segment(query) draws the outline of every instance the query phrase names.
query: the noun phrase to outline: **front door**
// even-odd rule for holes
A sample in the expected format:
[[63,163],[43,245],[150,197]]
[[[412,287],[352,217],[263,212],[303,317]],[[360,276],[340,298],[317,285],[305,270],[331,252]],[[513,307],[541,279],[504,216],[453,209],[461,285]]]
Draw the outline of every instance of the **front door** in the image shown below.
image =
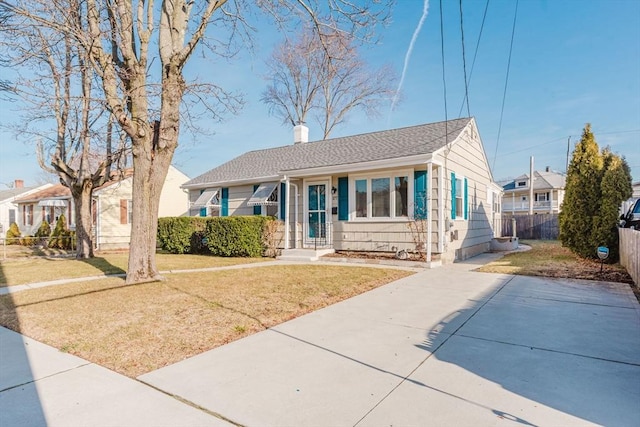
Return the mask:
[[328,228],[327,219],[328,215],[327,212],[328,208],[327,197],[327,183],[312,183],[307,186],[307,220],[305,234],[305,242],[307,245],[320,246],[325,246],[330,244],[329,238],[330,234]]

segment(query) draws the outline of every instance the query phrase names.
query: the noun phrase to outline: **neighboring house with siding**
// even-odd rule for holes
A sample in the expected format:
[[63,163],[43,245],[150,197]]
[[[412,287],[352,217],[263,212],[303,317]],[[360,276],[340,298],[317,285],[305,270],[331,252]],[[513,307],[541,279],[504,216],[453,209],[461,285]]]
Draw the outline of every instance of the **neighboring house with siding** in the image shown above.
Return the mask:
[[560,212],[565,193],[566,175],[555,172],[546,167],[545,171],[534,171],[533,190],[533,200],[531,200],[530,186],[531,182],[528,174],[521,175],[513,180],[508,182],[503,186],[502,207],[502,213],[516,215],[529,215],[530,203],[532,203],[533,213],[538,214],[544,213],[557,214]]
[[[102,186],[95,189],[93,193],[92,208],[94,243],[97,249],[121,249],[128,248],[129,244],[131,227],[131,217],[133,201],[132,194],[132,170],[126,170],[122,179],[108,182]],[[70,189],[60,184],[18,200],[20,219],[19,225],[23,235],[34,235],[44,218],[53,226],[62,212],[65,216],[67,221],[67,228],[75,229],[75,214]],[[188,194],[179,187],[190,178],[171,165],[161,193],[159,209],[159,217],[186,215],[188,210]]]
[[16,200],[52,186],[50,183],[42,185],[24,187],[24,180],[15,180],[12,188],[0,191],[0,238],[4,238],[8,229],[13,222],[19,225],[19,208],[16,202]]
[[308,143],[308,129],[301,125],[294,127],[294,144],[248,152],[189,181],[182,187],[190,191],[190,216],[274,215],[284,221],[283,249],[323,247],[338,250],[363,251],[385,251],[414,250],[416,245],[410,227],[411,221],[426,219],[423,239],[428,262],[461,260],[488,250],[499,220],[499,202],[502,188],[494,183],[474,118],[466,118]]

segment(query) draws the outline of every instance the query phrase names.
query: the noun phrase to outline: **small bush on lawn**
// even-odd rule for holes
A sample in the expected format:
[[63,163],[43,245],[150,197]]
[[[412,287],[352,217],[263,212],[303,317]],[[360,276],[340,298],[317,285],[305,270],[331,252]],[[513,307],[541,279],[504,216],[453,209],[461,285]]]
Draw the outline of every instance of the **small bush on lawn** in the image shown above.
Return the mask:
[[20,242],[21,233],[18,226],[14,221],[10,226],[6,233],[7,244],[12,245],[21,243]]
[[272,219],[261,216],[239,216],[237,217],[225,217],[209,218],[207,222],[206,236],[208,248],[213,255],[221,256],[258,257],[262,256],[264,250],[263,239],[264,224]]
[[49,224],[46,220],[43,220],[40,226],[36,232],[34,236],[38,241],[38,243],[45,245],[47,244],[47,238],[50,236],[51,232],[51,228]]
[[55,227],[50,237],[49,244],[49,248],[68,249],[72,249],[72,241],[75,233],[67,230],[66,225],[66,217],[62,213],[58,219]]
[[21,237],[19,241],[22,246],[33,246],[36,244],[36,240],[33,236],[29,235],[26,236],[22,237]]

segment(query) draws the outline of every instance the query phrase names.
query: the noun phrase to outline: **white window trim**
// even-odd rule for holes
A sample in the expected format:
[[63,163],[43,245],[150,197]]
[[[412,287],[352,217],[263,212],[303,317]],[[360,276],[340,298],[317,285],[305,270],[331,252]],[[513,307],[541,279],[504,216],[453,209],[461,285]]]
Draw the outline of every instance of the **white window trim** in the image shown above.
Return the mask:
[[[458,209],[457,196],[456,199],[456,217],[453,221],[460,221],[464,222],[468,221],[471,213],[467,211],[467,219],[465,219],[465,209],[468,211],[469,207],[468,198],[468,194],[466,196],[467,202],[467,206],[464,206],[465,195],[465,188],[464,184],[466,176],[462,175],[458,175],[455,171],[455,181],[460,181],[461,187],[461,195],[462,193],[461,202],[462,207],[461,211],[461,215],[458,215]],[[458,189],[457,182],[456,183],[456,193]],[[468,187],[466,190],[468,193]]]
[[[405,169],[403,170],[396,170],[385,172],[372,173],[352,174],[348,175],[349,183],[349,222],[410,222],[412,217],[411,210],[414,206],[414,169]],[[395,211],[393,208],[395,205],[395,191],[390,192],[390,217],[372,217],[371,180],[378,178],[389,178],[391,186],[395,185],[395,178],[405,176],[408,178],[407,195],[407,206],[408,216],[395,217]],[[356,217],[355,180],[367,179],[367,217]]]

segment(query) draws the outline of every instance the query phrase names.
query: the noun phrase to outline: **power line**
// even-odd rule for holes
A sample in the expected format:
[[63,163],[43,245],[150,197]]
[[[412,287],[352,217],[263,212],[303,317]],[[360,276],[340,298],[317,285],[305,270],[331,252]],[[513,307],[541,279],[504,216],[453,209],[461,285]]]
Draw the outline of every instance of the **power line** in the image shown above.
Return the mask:
[[443,15],[442,0],[438,3],[440,4],[440,24],[441,46],[442,75],[444,96],[445,123],[447,122],[448,118],[447,101],[445,69],[445,65],[444,42],[444,36]]
[[508,61],[504,87],[502,104],[498,132],[493,164],[491,169],[495,168],[495,160],[497,156],[497,153],[500,140],[501,129],[504,111],[504,109],[508,84],[508,79],[509,75],[513,44],[516,25],[517,17],[517,13],[519,0],[516,0],[516,4],[515,9],[513,23]]
[[[489,0],[487,0],[486,3],[479,33],[478,38],[476,45],[473,59],[469,75],[468,84],[470,85],[473,74],[475,64],[478,52],[481,39],[486,18],[489,4]],[[458,115],[459,118],[462,113],[463,107],[464,109],[465,100],[463,99]]]
[[[468,84],[466,66],[465,44],[464,37],[463,14],[462,0],[459,0],[460,18],[461,37],[462,47],[462,55],[464,75],[465,97],[466,102],[467,106],[467,117],[471,117],[470,111],[468,91]],[[463,103],[464,106],[464,100]]]

